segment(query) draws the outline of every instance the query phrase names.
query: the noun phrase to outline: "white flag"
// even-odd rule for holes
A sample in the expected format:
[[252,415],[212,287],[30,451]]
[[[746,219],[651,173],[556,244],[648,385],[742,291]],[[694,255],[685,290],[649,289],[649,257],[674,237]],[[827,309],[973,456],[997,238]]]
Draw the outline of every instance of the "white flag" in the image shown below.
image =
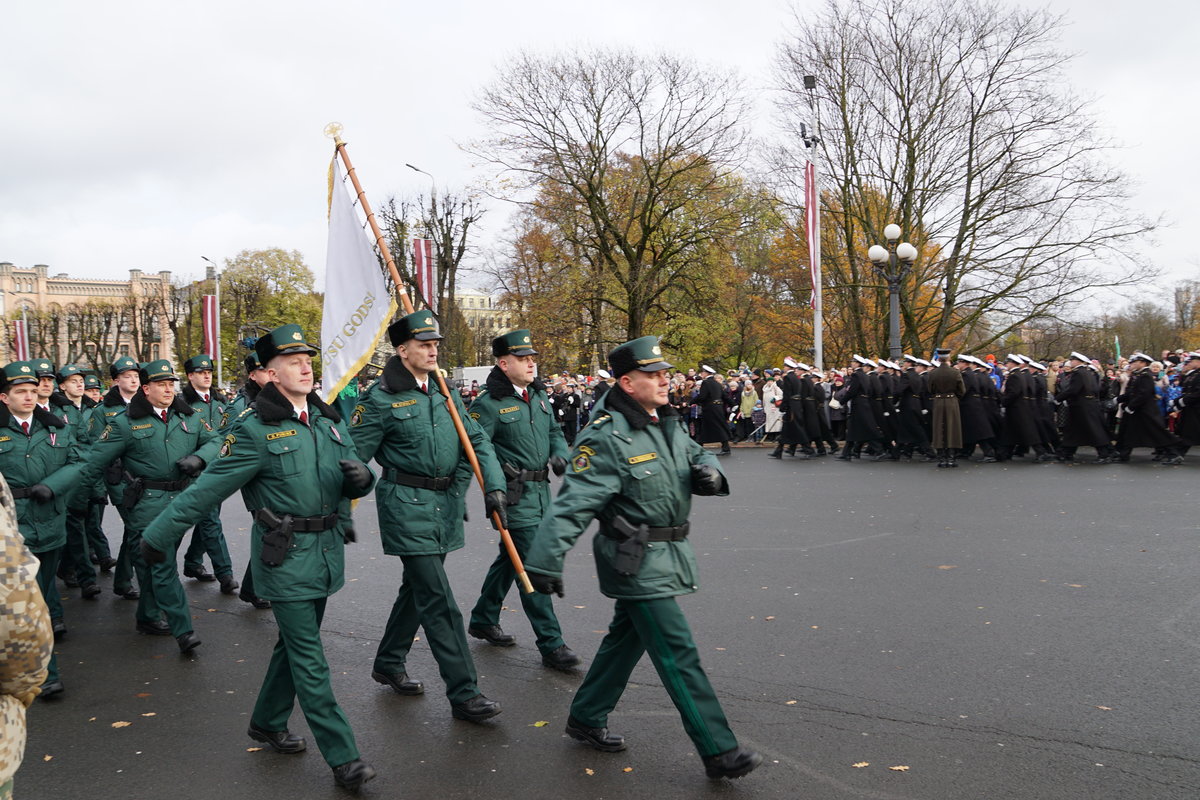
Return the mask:
[[380,336],[384,333],[396,310],[395,300],[389,295],[379,263],[343,183],[340,165],[335,158],[331,168],[332,176],[322,329],[322,380],[325,401],[330,403],[368,361]]

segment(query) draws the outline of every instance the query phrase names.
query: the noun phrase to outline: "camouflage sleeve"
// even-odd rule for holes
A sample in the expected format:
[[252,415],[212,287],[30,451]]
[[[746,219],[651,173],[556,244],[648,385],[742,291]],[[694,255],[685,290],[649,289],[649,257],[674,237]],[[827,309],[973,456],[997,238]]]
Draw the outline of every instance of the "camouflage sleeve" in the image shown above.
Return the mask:
[[[6,483],[0,478],[0,581],[0,694],[15,697],[25,708],[30,704],[45,680],[53,646],[53,637],[48,610],[36,582],[38,561],[26,547],[17,527],[14,502]],[[0,735],[0,748],[9,737]],[[8,763],[8,758],[0,757],[0,763]],[[7,723],[1,730],[9,731]],[[6,706],[5,717],[10,713]]]

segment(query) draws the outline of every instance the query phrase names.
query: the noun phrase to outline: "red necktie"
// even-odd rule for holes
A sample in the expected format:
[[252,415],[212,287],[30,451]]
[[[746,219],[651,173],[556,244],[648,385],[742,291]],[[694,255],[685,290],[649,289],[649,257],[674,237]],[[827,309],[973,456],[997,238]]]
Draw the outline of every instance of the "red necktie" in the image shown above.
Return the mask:
[[208,394],[204,394],[203,396],[202,394],[202,398],[205,403],[209,403],[209,396]]
[[29,422],[27,421],[23,421],[19,424],[21,424],[24,434],[28,436],[30,431]]
[[167,424],[168,413],[168,409],[161,409],[161,417],[163,422]]
[[308,415],[306,410],[299,411],[299,419],[302,424],[306,426],[308,425]]
[[522,399],[527,403],[529,403],[529,397],[528,390],[523,388],[522,393]]

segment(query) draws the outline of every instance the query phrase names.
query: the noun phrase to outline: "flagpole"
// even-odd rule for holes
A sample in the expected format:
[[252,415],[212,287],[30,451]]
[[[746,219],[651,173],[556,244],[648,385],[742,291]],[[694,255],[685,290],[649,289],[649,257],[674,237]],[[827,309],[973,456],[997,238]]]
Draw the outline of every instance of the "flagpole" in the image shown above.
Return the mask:
[[[349,158],[345,142],[340,138],[341,126],[333,123],[326,127],[326,133],[334,139],[337,153],[344,165],[355,190],[357,198],[375,237],[375,243],[385,260],[406,315],[413,313],[415,309],[409,297],[394,260],[367,200],[354,168]],[[446,397],[447,407],[465,453],[482,491],[487,492],[480,465],[469,436],[451,396],[444,377],[438,369],[434,373],[441,393]],[[525,593],[533,593],[534,589],[525,571],[519,554],[509,532],[502,524],[498,512],[493,512],[492,520],[501,537],[503,544],[516,573],[517,579]]]

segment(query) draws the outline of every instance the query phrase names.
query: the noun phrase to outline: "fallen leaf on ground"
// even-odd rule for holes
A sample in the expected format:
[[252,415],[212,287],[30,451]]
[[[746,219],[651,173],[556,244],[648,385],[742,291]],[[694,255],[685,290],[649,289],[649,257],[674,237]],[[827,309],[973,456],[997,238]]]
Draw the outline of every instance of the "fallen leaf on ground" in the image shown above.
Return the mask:
[[533,727],[544,727],[548,725],[548,721],[538,721],[532,724]]
[[1107,711],[1109,711],[1113,709],[1110,707],[1105,706],[1101,705],[1098,705],[1094,707],[1100,710]]
[[207,612],[212,613],[216,612],[218,610],[215,608],[209,608],[208,607]]
[[957,568],[957,565],[939,565],[936,569],[944,570],[948,570]]
[[1084,585],[1078,584],[1067,584],[1065,585],[1071,588],[1084,588]]
[[622,769],[624,772],[629,773],[633,771],[633,767],[626,767]]
[[590,768],[585,768],[585,773],[590,776],[594,775],[594,771]]
[[852,767],[857,768],[864,768],[868,766],[870,762],[865,761],[861,761],[853,764],[852,763]]
[[715,650],[720,651],[726,651],[726,648],[724,647],[716,647]]
[[796,705],[798,701],[796,700],[790,700],[785,702],[786,705]]
[[146,717],[152,717],[156,716],[156,712],[145,712],[147,713],[142,713],[141,716]]
[[151,696],[151,693],[147,692],[140,692],[142,693],[138,693],[134,696],[137,698],[143,698]]
[[132,723],[128,721],[118,721],[111,724],[111,727],[116,728],[121,728],[130,726]]
[[92,722],[96,721],[97,718],[96,717],[92,717],[87,721]]
[[245,750],[248,752],[258,752],[262,750],[264,748],[258,747],[250,747]]
[[771,621],[775,619],[775,616],[766,616],[764,619],[768,621]]
[[910,767],[906,765],[897,765],[889,767],[889,770],[893,771],[902,772],[909,771]]
[[51,760],[52,760],[53,756],[48,754],[43,757],[43,761],[47,762]]
[[815,625],[809,627],[811,627],[811,629],[815,630],[819,629],[819,626]]
[[576,605],[572,607],[576,609],[584,609],[587,607],[583,605]]

